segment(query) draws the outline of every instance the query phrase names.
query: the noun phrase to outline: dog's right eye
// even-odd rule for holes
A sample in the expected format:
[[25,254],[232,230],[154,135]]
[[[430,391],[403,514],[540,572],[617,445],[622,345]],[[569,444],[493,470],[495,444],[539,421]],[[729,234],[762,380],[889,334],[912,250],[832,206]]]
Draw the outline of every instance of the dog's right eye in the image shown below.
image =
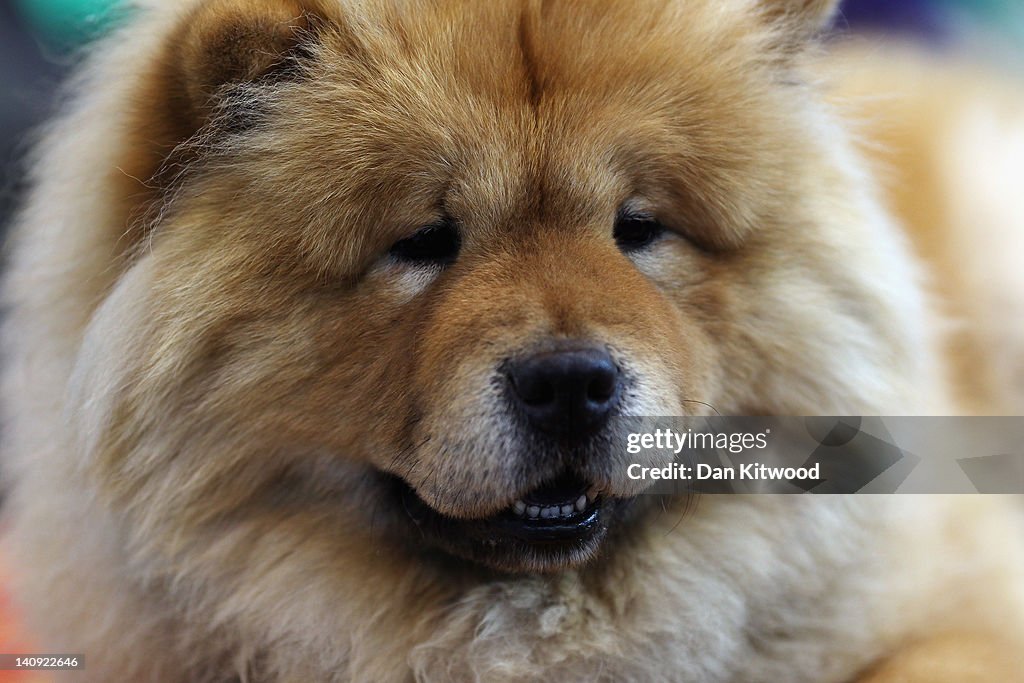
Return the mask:
[[451,221],[447,220],[442,222],[422,228],[411,236],[395,243],[390,250],[391,255],[400,260],[410,263],[424,265],[449,265],[456,260],[461,246],[461,236],[457,226]]
[[663,226],[653,217],[644,213],[638,213],[622,208],[616,218],[614,229],[614,237],[620,249],[626,252],[637,251],[650,245],[658,239],[664,231]]

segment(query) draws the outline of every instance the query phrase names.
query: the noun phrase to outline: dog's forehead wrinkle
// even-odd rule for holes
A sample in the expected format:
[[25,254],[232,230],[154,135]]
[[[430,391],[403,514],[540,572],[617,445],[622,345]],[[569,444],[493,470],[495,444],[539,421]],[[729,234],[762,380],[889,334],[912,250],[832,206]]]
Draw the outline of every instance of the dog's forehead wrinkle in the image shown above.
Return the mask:
[[542,96],[544,86],[541,77],[533,43],[534,39],[533,17],[529,14],[530,5],[525,5],[520,15],[517,28],[518,46],[522,62],[523,78],[526,84],[527,102],[536,110]]

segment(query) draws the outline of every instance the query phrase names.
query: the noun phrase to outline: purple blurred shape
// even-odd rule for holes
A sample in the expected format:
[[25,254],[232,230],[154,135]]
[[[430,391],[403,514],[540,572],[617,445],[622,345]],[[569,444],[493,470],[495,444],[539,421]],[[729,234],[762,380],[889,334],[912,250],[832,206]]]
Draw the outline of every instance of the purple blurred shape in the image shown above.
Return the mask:
[[942,8],[942,3],[931,0],[845,0],[841,6],[841,13],[836,22],[835,28],[839,31],[869,29],[906,33],[918,36],[931,42],[944,43],[951,35],[950,27]]

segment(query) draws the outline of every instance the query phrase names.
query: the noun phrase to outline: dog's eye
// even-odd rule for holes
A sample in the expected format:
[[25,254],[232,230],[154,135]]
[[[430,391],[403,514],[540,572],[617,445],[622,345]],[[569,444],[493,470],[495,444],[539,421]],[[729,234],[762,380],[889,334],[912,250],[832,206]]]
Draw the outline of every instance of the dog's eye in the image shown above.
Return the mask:
[[651,244],[664,232],[664,228],[656,219],[649,215],[625,211],[621,211],[616,219],[613,235],[620,249],[627,252],[641,249]]
[[396,242],[391,248],[390,252],[394,257],[410,263],[428,265],[448,265],[454,262],[460,250],[461,244],[461,236],[456,225],[450,221],[445,221],[422,228],[410,237]]

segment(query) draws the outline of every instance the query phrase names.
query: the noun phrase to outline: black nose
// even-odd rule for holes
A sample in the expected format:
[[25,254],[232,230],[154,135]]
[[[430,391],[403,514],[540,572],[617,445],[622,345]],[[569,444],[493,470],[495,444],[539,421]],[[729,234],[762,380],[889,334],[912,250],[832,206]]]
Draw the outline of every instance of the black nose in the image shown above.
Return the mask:
[[544,352],[514,361],[509,370],[514,397],[533,426],[538,429],[553,434],[574,437],[584,436],[595,431],[604,425],[620,397],[620,375],[615,363],[606,351],[594,348]]

